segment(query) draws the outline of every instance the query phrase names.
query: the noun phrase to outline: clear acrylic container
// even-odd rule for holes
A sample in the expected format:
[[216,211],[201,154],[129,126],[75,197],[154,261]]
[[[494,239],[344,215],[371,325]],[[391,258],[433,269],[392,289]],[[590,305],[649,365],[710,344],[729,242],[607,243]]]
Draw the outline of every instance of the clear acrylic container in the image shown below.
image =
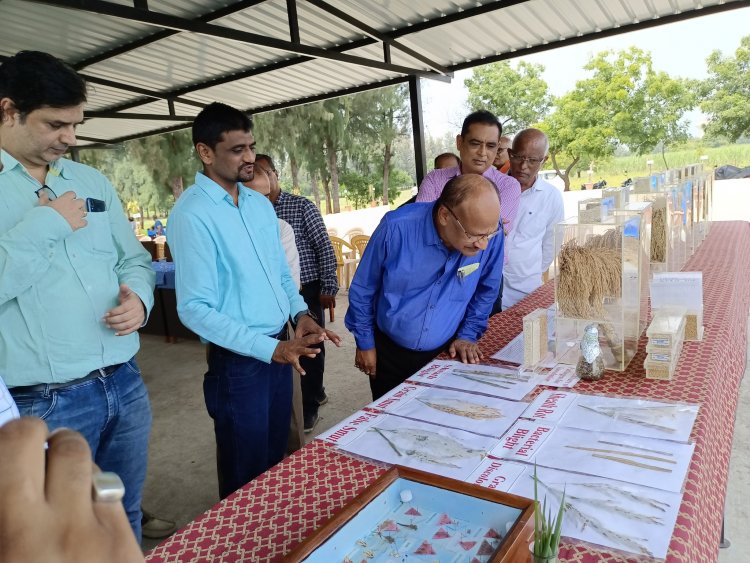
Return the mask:
[[630,189],[627,187],[611,187],[609,188],[603,188],[602,193],[602,199],[612,198],[614,201],[614,209],[625,208],[630,201]]
[[579,201],[578,206],[578,221],[581,223],[599,223],[606,222],[611,215],[616,203],[612,196],[605,198],[591,198]]
[[607,369],[623,371],[637,352],[639,338],[643,331],[641,320],[643,276],[648,280],[650,241],[646,222],[651,216],[647,213],[632,212],[627,214],[616,214],[605,223],[580,223],[575,220],[568,220],[558,224],[555,229],[557,253],[556,262],[555,293],[557,307],[555,352],[559,361],[575,364],[580,354],[580,342],[586,326],[591,323],[598,323],[603,360]]
[[680,268],[675,268],[676,256],[674,249],[674,241],[673,237],[675,233],[672,227],[673,214],[672,209],[672,200],[669,194],[656,192],[632,194],[632,202],[650,202],[652,206],[652,215],[649,235],[650,243],[650,273],[672,271]]
[[680,342],[684,339],[685,317],[686,310],[683,308],[670,308],[656,311],[646,333],[649,339],[647,351],[657,351],[661,353],[668,353]]

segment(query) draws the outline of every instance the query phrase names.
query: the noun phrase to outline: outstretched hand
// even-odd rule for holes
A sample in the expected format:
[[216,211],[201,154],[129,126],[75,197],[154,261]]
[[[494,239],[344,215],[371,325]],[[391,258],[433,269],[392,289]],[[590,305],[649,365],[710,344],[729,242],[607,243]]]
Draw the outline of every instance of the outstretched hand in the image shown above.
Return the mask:
[[288,341],[280,341],[275,349],[271,360],[283,364],[289,364],[303,376],[306,374],[299,361],[300,357],[306,357],[313,358],[319,354],[321,350],[317,345],[324,341],[324,335],[320,334],[310,334],[303,337],[297,337]]
[[341,344],[341,338],[334,332],[326,329],[320,326],[309,315],[303,315],[299,320],[295,332],[295,338],[301,338],[313,334],[322,335],[324,340],[328,340],[334,343],[339,348]]
[[142,302],[136,293],[131,290],[126,284],[121,284],[119,290],[118,299],[119,305],[106,313],[103,319],[107,326],[115,331],[116,336],[123,336],[132,333],[142,326],[145,320],[145,308]]

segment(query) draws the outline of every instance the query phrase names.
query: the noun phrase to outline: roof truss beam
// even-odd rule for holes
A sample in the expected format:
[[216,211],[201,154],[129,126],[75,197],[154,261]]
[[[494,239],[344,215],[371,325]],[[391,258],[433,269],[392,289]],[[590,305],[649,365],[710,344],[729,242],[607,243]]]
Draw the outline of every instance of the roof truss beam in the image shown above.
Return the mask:
[[390,54],[387,49],[391,47],[401,51],[413,58],[420,61],[437,72],[445,75],[449,74],[449,70],[445,67],[439,64],[427,57],[400,43],[386,34],[378,31],[343,11],[329,4],[323,0],[308,0],[306,1],[321,10],[326,12],[359,29],[375,40],[380,41],[384,43],[384,59],[386,63],[390,63]]
[[443,78],[449,81],[450,77],[440,75],[430,71],[382,62],[377,60],[331,51],[323,48],[295,43],[244,31],[179,17],[115,4],[102,0],[28,0],[30,2],[110,16],[167,29],[188,32],[235,41],[308,56],[315,58],[330,60],[407,75],[414,75],[432,78]]

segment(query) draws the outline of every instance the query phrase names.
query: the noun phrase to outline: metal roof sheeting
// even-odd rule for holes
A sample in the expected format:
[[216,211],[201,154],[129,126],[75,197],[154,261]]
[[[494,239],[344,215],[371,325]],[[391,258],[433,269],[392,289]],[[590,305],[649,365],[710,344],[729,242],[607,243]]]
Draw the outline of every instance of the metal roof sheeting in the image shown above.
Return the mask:
[[[113,142],[187,124],[169,117],[192,117],[206,104],[216,100],[250,111],[281,107],[406,78],[414,74],[442,77],[435,69],[452,71],[487,62],[694,16],[749,6],[748,0],[507,0],[503,1],[449,0],[250,0],[235,2],[208,0],[150,0],[147,10],[136,11],[127,0],[3,0],[0,4],[3,31],[0,37],[0,56],[8,56],[22,49],[45,50],[67,61],[92,80],[86,121],[79,129],[83,144]],[[401,44],[390,44],[390,66],[385,66],[383,39]],[[288,5],[296,10],[296,21],[289,18]],[[299,33],[299,44],[291,44],[294,29]],[[357,60],[339,60],[342,54],[361,58]],[[174,114],[170,114],[168,99],[174,101]],[[117,114],[132,114],[134,118],[120,118]]]

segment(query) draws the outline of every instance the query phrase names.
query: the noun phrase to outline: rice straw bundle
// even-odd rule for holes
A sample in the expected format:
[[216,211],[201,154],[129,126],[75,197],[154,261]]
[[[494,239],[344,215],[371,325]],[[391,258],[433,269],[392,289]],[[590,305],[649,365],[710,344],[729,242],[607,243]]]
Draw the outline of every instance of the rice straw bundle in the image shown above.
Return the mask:
[[652,216],[651,247],[651,261],[654,262],[664,263],[666,260],[666,225],[665,216],[666,218],[665,208],[654,208]]
[[[583,246],[578,245],[575,238],[563,245],[558,257],[559,263],[557,290],[557,306],[566,317],[588,319],[604,319],[607,315],[603,305],[604,299],[620,297],[622,280],[622,265],[620,252],[621,242],[620,232],[616,229],[610,229],[605,234],[590,236]],[[600,323],[600,332],[608,343],[613,355],[618,362],[622,361],[624,351],[614,326],[609,322]]]
[[582,246],[578,245],[576,239],[571,240],[562,247],[559,256],[559,268],[557,290],[558,306],[565,316],[573,318],[600,318],[604,315],[603,302],[605,297],[619,297],[621,293],[622,264],[620,255],[615,246],[620,244],[619,232],[612,228],[604,235],[593,236]]

